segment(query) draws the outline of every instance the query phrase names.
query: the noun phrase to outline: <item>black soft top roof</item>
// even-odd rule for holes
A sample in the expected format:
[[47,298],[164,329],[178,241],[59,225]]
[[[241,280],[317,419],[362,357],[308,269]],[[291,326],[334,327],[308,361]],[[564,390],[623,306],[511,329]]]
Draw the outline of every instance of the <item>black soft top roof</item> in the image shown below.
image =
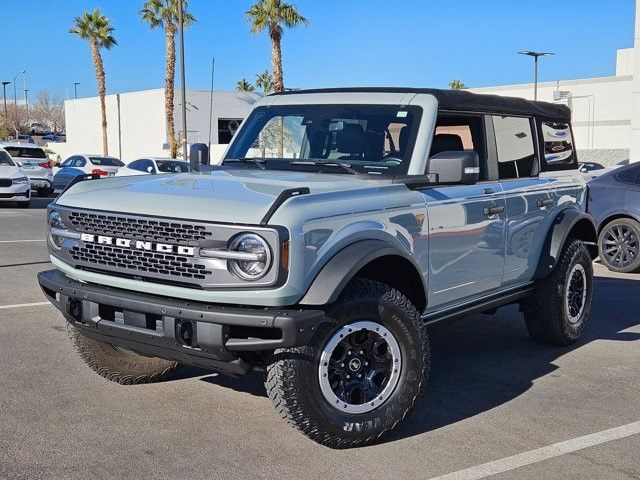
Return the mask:
[[571,118],[571,110],[565,105],[539,101],[532,101],[516,97],[511,97],[488,94],[478,94],[463,90],[452,90],[420,88],[384,87],[350,87],[346,88],[310,89],[289,91],[273,95],[328,93],[404,93],[427,94],[433,95],[438,101],[440,110],[446,110],[532,116],[540,117],[548,120],[570,122]]

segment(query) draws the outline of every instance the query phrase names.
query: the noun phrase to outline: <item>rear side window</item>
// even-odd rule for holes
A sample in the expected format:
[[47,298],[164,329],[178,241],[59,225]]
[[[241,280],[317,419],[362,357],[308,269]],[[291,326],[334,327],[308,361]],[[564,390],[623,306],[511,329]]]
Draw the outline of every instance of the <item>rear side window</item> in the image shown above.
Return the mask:
[[89,157],[92,164],[98,166],[105,166],[120,167],[126,165],[119,160],[114,158],[102,157]]
[[574,169],[578,167],[575,152],[571,129],[569,123],[555,122],[542,122],[541,125],[542,138],[544,143],[544,155],[542,167],[544,171],[548,171]]
[[626,183],[635,184],[640,184],[640,166],[633,166],[635,167],[625,169],[625,170],[617,174],[617,178],[621,181]]
[[0,151],[0,166],[15,166],[15,165],[11,157],[8,153],[4,151]]
[[531,125],[532,119],[525,117],[492,116],[496,142],[499,177],[501,180],[536,176],[539,172],[539,166],[535,151],[534,138]]
[[30,148],[20,147],[6,146],[5,149],[12,157],[16,158],[16,157],[28,159],[30,158],[37,159],[48,158],[44,151],[40,148]]

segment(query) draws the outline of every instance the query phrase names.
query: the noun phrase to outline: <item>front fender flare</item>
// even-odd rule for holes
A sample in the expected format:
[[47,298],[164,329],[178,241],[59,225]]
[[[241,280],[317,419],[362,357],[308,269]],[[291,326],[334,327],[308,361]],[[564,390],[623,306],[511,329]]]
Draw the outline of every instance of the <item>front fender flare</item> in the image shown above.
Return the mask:
[[548,233],[539,259],[537,268],[534,276],[534,280],[540,279],[546,277],[555,267],[558,261],[560,255],[569,235],[573,232],[578,238],[586,243],[593,259],[597,254],[597,235],[595,226],[593,220],[589,214],[575,208],[568,208],[557,214]]
[[[325,305],[334,303],[347,284],[351,281],[360,270],[372,261],[385,256],[399,256],[407,260],[415,267],[417,272],[421,272],[413,258],[407,253],[383,241],[374,239],[359,241],[348,246],[337,253],[324,265],[299,303],[301,305]],[[424,280],[422,286],[426,295]]]

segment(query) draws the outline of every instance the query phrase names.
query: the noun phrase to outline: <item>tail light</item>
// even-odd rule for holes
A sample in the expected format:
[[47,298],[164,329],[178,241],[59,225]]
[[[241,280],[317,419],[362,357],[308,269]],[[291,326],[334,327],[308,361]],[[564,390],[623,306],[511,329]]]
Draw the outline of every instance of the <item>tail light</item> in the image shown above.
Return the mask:
[[38,165],[43,168],[47,169],[51,169],[52,167],[50,161],[46,161],[48,162],[39,163]]
[[94,174],[102,176],[108,176],[109,172],[106,171],[99,168],[97,168],[92,170],[92,174]]

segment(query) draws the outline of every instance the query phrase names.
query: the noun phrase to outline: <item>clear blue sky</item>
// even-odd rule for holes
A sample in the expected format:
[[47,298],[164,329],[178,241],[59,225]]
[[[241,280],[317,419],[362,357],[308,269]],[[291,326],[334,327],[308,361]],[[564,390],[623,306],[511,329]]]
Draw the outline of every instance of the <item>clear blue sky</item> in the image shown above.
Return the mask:
[[[292,0],[312,23],[310,27],[286,31],[282,42],[286,85],[292,87],[313,87],[355,85],[421,86],[446,87],[450,80],[456,78],[473,87],[526,82],[532,79],[532,60],[514,53],[523,49],[554,51],[556,56],[541,60],[540,80],[551,80],[613,75],[615,70],[615,49],[633,46],[635,1],[631,0],[460,0],[453,2],[430,0]],[[2,27],[0,31],[0,77],[9,81],[20,70],[27,69],[31,99],[37,90],[46,89],[65,97],[73,95],[73,82],[80,82],[79,95],[96,95],[95,77],[87,44],[69,33],[73,18],[84,11],[98,6],[112,19],[119,46],[104,53],[108,93],[163,87],[164,43],[161,31],[151,31],[137,18],[142,1],[133,0],[30,0],[1,0]],[[251,0],[191,0],[190,9],[199,20],[186,34],[187,88],[209,89],[211,57],[216,57],[216,89],[233,89],[237,80],[244,77],[253,82],[256,73],[270,68],[270,45],[267,36],[253,37],[243,17]]]

